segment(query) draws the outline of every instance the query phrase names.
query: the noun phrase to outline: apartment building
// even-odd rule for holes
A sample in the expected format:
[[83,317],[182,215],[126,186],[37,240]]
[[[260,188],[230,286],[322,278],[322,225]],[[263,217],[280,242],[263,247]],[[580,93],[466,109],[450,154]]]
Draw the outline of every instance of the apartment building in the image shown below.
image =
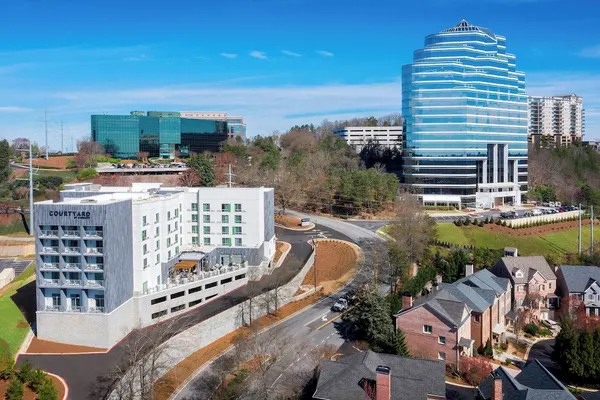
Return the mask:
[[134,184],[130,187],[110,187],[84,183],[65,186],[59,202],[47,201],[35,203],[34,220],[37,274],[37,332],[40,339],[98,347],[111,347],[133,329],[149,325],[202,305],[212,299],[245,285],[249,280],[258,279],[269,267],[275,253],[274,210],[274,190],[266,188],[164,188],[159,184]]
[[442,283],[440,278],[434,283],[431,292],[414,300],[409,296],[403,296],[403,308],[396,316],[396,327],[404,332],[409,351],[412,356],[430,359],[439,359],[451,364],[458,364],[461,356],[472,356],[473,348],[480,349],[490,339],[494,343],[504,340],[504,335],[507,315],[511,310],[511,284],[509,279],[498,277],[486,269],[473,273],[471,265],[467,272],[467,276],[451,284]]
[[387,148],[395,148],[401,151],[402,145],[402,135],[403,131],[402,126],[369,126],[365,127],[343,127],[333,130],[333,134],[341,138],[358,153],[360,153],[366,144],[371,141]]
[[556,276],[554,272],[543,256],[517,256],[516,248],[513,256],[503,257],[492,267],[491,271],[498,276],[510,279],[513,289],[514,309],[526,309],[531,312],[531,317],[542,320],[549,319],[554,319],[554,312],[560,305],[560,299],[555,293],[557,289]]
[[529,142],[536,145],[552,144],[556,146],[562,146],[569,145],[575,141],[582,141],[585,130],[585,111],[583,107],[583,98],[572,93],[567,95],[559,95],[548,97],[528,96],[528,126]]

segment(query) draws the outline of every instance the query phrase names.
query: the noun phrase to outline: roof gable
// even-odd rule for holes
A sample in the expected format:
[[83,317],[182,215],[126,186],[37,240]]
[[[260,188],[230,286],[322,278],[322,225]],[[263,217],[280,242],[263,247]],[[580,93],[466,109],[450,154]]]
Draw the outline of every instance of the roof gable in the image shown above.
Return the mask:
[[590,280],[600,282],[600,268],[596,266],[580,266],[562,265],[560,267],[560,271],[563,276],[567,291],[570,293],[583,293],[590,285]]
[[[556,276],[551,266],[547,262],[543,256],[521,256],[517,257],[502,257],[499,264],[503,265],[512,277],[515,283],[527,283],[533,274],[530,270],[538,271],[546,280],[555,280]],[[516,276],[517,271],[521,272],[523,276]]]

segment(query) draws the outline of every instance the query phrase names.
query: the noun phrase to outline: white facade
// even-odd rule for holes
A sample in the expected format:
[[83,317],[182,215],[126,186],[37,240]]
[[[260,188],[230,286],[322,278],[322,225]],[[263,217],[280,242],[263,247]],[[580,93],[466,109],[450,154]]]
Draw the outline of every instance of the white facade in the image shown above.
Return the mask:
[[[275,254],[274,213],[274,190],[267,188],[162,188],[160,184],[134,184],[130,187],[106,187],[90,184],[66,185],[59,202],[46,201],[35,203],[38,315],[38,337],[54,341],[100,347],[110,347],[135,327],[145,326],[197,306],[246,284],[248,280],[257,279],[268,270]],[[88,320],[108,330],[99,342],[88,334],[80,334],[79,325]],[[174,270],[174,265],[185,260],[196,262],[194,272],[184,273]],[[59,320],[66,326],[75,325],[66,333],[53,331]]]
[[567,145],[573,142],[574,140],[581,141],[583,137],[585,129],[585,117],[582,98],[574,94],[560,95],[549,97],[543,97],[529,96],[528,101],[529,120],[528,129],[531,143],[538,143],[542,137],[549,137],[557,145]]
[[333,130],[333,133],[337,136],[343,139],[359,153],[366,144],[371,140],[385,147],[401,149],[402,145],[402,135],[403,131],[401,126],[393,126],[387,127],[383,126],[369,127],[344,127]]

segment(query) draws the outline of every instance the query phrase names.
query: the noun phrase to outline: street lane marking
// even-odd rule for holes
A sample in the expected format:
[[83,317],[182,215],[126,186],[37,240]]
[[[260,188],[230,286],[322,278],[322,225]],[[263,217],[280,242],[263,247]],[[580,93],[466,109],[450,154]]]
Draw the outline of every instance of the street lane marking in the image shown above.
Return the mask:
[[325,322],[326,321],[328,320],[327,315],[323,315],[325,316],[322,316],[321,320]]
[[346,313],[350,311],[353,307],[350,307],[345,311],[339,314],[323,324],[315,329],[315,330],[319,330],[343,316]]
[[327,316],[329,313],[329,311],[326,312],[326,313],[315,318],[306,323],[304,326],[307,326],[317,320],[322,319],[322,318]]
[[276,379],[270,387],[270,389],[272,389],[280,378],[282,377],[283,373],[281,373]]

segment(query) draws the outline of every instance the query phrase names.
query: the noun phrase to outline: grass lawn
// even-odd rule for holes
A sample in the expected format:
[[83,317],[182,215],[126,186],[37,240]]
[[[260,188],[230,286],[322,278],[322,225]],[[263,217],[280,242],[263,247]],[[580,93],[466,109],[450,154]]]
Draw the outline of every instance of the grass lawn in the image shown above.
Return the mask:
[[76,178],[76,171],[70,170],[43,170],[41,169],[37,171],[36,176],[58,176],[62,177],[66,184],[72,181]]
[[21,218],[19,218],[9,224],[6,224],[0,225],[0,235],[9,235],[19,233],[26,233],[25,227],[22,222]]
[[[512,236],[509,234],[494,232],[478,227],[458,227],[451,223],[445,223],[443,224],[438,224],[438,240],[461,245],[473,245],[477,247],[485,247],[493,249],[502,249],[505,247],[517,247],[521,255],[548,255],[553,254],[560,257],[568,253],[577,253],[577,228],[572,228],[561,232],[548,234],[540,236]],[[583,227],[582,249],[586,249],[589,245],[589,227]],[[595,227],[595,237],[600,237],[600,227]]]
[[33,262],[25,271],[6,287],[2,289],[0,297],[0,339],[7,342],[10,352],[14,356],[18,350],[27,335],[29,328],[27,321],[17,306],[10,297],[15,294],[19,288],[28,282],[29,278],[33,276],[35,272],[35,266]]

